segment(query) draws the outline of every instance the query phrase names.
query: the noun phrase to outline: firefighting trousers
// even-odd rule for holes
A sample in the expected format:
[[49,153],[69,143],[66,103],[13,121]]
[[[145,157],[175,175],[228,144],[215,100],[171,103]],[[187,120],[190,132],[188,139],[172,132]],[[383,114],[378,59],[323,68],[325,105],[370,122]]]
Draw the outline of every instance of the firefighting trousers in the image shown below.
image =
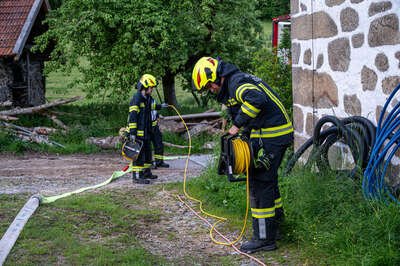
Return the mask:
[[283,210],[282,201],[278,185],[278,170],[288,145],[280,145],[272,144],[270,140],[260,139],[256,139],[251,139],[251,143],[253,152],[253,158],[256,159],[260,155],[259,150],[263,149],[264,156],[269,159],[268,166],[269,167],[251,168],[249,174],[250,203],[253,220],[253,237],[257,239],[264,239],[274,241],[276,236],[276,231],[279,223],[283,218]]
[[[143,141],[143,145],[138,157],[138,158],[133,164],[134,166],[138,166],[143,167],[145,163],[147,164],[151,164],[152,160],[152,156],[151,145],[150,139],[144,139]],[[136,174],[139,178],[139,174],[141,177],[145,171],[145,169],[136,169],[134,175]]]
[[157,161],[163,161],[164,147],[162,140],[162,134],[160,130],[158,125],[154,126],[153,125],[151,136],[150,134],[151,141],[153,145],[154,149],[154,159]]

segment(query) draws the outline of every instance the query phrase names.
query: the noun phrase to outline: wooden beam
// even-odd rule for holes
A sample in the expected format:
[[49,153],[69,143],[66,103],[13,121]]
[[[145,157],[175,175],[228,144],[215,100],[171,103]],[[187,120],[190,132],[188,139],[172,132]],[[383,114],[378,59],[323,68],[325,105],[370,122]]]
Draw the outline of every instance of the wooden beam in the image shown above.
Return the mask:
[[[220,118],[221,116],[221,112],[206,112],[208,113],[204,113],[190,114],[182,115],[182,118],[184,119],[188,119],[205,118]],[[178,120],[181,118],[178,116],[167,116],[162,119],[164,120]]]
[[56,106],[73,102],[79,100],[83,99],[82,98],[81,96],[77,96],[72,98],[66,99],[62,99],[58,100],[45,104],[33,107],[25,108],[15,108],[10,110],[0,111],[0,115],[5,116],[13,116],[21,114],[30,114],[34,113],[39,112],[45,109]]
[[0,120],[10,121],[14,121],[18,120],[18,118],[10,116],[0,115]]

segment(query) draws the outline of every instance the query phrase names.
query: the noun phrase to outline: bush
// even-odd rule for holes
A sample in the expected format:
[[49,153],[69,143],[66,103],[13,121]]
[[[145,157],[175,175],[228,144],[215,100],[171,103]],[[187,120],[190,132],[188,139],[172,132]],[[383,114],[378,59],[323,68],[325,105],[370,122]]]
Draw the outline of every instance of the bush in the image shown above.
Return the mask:
[[255,53],[253,58],[252,67],[254,74],[262,79],[269,85],[270,85],[279,96],[288,113],[292,115],[292,107],[293,103],[292,96],[292,81],[291,66],[290,64],[286,64],[278,57],[277,57],[275,52],[270,50],[271,49],[264,48]]

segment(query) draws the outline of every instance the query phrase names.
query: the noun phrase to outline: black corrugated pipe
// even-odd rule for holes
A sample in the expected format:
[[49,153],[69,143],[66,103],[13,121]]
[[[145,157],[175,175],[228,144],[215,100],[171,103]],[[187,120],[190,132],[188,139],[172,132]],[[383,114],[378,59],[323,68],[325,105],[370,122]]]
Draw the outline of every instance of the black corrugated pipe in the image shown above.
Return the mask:
[[[349,147],[355,163],[355,167],[346,173],[352,177],[360,177],[368,162],[369,154],[373,143],[374,145],[376,128],[370,120],[360,116],[354,116],[342,119],[340,119],[334,116],[325,116],[318,121],[314,128],[313,136],[304,143],[292,156],[289,160],[285,168],[284,173],[286,175],[290,173],[299,158],[312,146],[312,149],[307,161],[306,165],[309,165],[315,162],[319,170],[329,169],[333,170],[329,163],[328,156],[328,152],[331,146],[337,142],[341,142]],[[327,130],[321,130],[326,123],[333,124]]]

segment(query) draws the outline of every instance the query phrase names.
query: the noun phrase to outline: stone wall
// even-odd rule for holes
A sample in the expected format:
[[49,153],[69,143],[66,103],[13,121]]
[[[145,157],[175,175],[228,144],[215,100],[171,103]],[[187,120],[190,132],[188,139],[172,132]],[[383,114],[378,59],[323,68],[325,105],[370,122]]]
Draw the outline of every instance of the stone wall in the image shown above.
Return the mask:
[[32,60],[27,65],[26,58],[23,58],[16,62],[12,61],[6,63],[4,59],[0,59],[0,102],[11,101],[13,105],[22,106],[36,106],[45,103],[45,81],[43,73],[44,66],[42,61]]
[[[313,127],[318,119],[325,115],[334,115],[341,118],[356,115],[361,115],[376,123],[382,108],[388,96],[400,81],[400,32],[399,28],[400,12],[400,0],[386,0],[382,1],[362,0],[291,0],[293,85],[295,140],[295,150],[311,136]],[[400,166],[400,161],[397,157],[392,163]]]
[[12,82],[13,78],[11,69],[9,67],[3,59],[0,59],[0,103],[13,100],[12,99],[12,94],[11,96],[10,86]]

